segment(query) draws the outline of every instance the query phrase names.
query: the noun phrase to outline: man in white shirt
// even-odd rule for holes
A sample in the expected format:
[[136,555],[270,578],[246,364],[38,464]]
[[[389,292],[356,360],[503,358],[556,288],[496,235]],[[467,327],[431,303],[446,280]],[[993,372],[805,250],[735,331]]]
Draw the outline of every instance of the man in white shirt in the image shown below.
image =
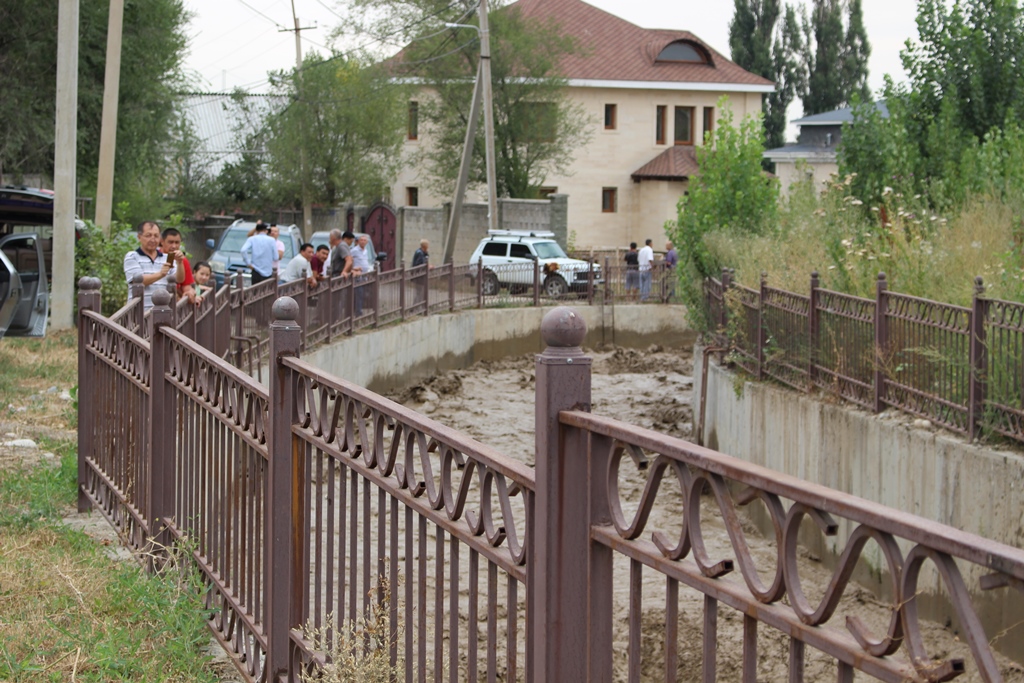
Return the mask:
[[638,256],[638,266],[640,281],[640,300],[645,301],[649,298],[652,282],[652,269],[654,256],[651,239],[646,239],[644,247],[640,249]]
[[367,246],[369,242],[369,237],[364,234],[359,236],[356,246],[351,247],[351,251],[353,270],[362,275],[365,275],[373,271],[374,267],[372,263],[369,259],[369,254],[367,250]]
[[184,268],[177,268],[175,264],[184,257],[180,250],[171,254],[165,254],[160,251],[161,233],[158,225],[151,221],[143,221],[136,227],[139,248],[126,254],[123,261],[123,267],[129,288],[137,275],[142,275],[142,282],[144,286],[143,303],[144,310],[149,310],[152,306],[152,294],[159,289],[184,281]]
[[280,272],[280,262],[285,253],[285,245],[279,238],[279,228],[276,223],[270,223],[269,235],[276,241],[277,253],[277,258],[273,260],[272,267],[275,272]]
[[311,261],[314,251],[312,244],[308,243],[304,243],[301,247],[298,255],[292,258],[281,273],[280,278],[280,283],[285,283],[305,278],[311,288],[316,286],[316,279],[312,271],[311,265]]

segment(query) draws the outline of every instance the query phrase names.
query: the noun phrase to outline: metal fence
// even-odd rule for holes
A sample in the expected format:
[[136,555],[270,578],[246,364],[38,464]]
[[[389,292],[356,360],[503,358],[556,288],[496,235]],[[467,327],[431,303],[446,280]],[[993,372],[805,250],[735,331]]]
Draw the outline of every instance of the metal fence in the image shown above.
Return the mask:
[[756,378],[771,378],[802,391],[823,390],[876,412],[892,407],[972,438],[990,432],[1024,442],[1024,304],[985,299],[982,279],[977,278],[971,307],[956,306],[889,291],[884,273],[878,276],[875,299],[866,299],[820,288],[817,272],[811,276],[808,296],[769,287],[763,278],[759,290],[737,284],[727,269],[720,279],[708,278],[704,284],[705,317],[718,346],[729,347],[732,361]]
[[[405,681],[627,681],[692,679],[697,669],[711,682],[724,662],[736,662],[744,681],[756,681],[765,641],[786,641],[789,680],[803,680],[806,661],[829,660],[839,681],[853,681],[854,670],[882,681],[940,680],[966,670],[989,682],[1003,679],[989,642],[1021,637],[1012,625],[983,626],[976,605],[981,590],[1024,611],[1024,551],[787,476],[655,432],[589,414],[591,362],[578,347],[586,332],[580,317],[566,307],[551,311],[541,328],[547,348],[536,361],[536,465],[531,468],[439,423],[304,363],[301,302],[283,297],[272,305],[265,339],[272,360],[266,388],[176,328],[169,293],[155,293],[149,342],[99,315],[99,281],[85,278],[80,284],[79,509],[95,506],[136,546],[157,559],[172,542],[187,549],[205,578],[211,627],[248,681],[294,681],[331,663],[331,649],[359,655],[372,646],[353,626],[379,617],[384,624],[373,640]],[[856,565],[870,555],[891,593],[881,604],[888,624],[876,629],[837,608]],[[806,519],[838,544],[842,554],[823,597],[804,592],[806,570],[798,536]],[[963,640],[921,629],[919,596],[945,590]],[[775,529],[772,552],[755,556],[740,506],[761,505]],[[688,642],[681,632],[686,594],[698,596],[701,643]],[[740,639],[721,635],[732,616],[743,625]]]

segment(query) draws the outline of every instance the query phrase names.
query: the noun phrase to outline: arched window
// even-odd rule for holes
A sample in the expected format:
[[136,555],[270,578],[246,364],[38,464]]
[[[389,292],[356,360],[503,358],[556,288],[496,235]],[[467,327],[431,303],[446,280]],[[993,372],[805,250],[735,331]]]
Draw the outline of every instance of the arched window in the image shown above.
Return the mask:
[[687,41],[677,41],[671,43],[664,47],[658,55],[655,61],[666,62],[706,63],[709,61],[707,55],[703,49],[692,43]]

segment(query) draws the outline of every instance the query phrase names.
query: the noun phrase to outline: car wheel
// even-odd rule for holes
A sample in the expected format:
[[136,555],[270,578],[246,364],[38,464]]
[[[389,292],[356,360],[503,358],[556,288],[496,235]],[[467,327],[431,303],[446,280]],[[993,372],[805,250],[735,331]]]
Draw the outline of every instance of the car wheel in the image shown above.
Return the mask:
[[551,298],[559,298],[566,294],[568,290],[568,286],[564,278],[558,275],[549,275],[544,282],[544,290],[546,295]]
[[500,289],[500,284],[497,275],[491,271],[486,271],[483,276],[482,286],[483,294],[486,296],[492,296],[498,294]]

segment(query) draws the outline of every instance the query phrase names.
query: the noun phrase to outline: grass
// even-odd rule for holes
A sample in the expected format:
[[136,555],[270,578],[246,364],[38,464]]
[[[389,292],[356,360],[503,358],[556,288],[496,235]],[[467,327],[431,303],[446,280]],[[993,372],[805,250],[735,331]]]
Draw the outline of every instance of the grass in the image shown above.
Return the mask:
[[806,295],[812,270],[820,273],[822,287],[873,299],[878,272],[886,272],[890,290],[948,303],[970,305],[976,275],[984,279],[987,297],[1019,301],[1024,299],[1024,279],[1021,243],[1023,228],[1021,208],[1006,200],[986,195],[975,196],[950,215],[937,215],[923,207],[923,199],[889,193],[883,206],[866,207],[850,194],[848,181],[836,180],[819,196],[808,186],[796,186],[782,207],[779,229],[768,235],[737,235],[725,232],[713,233],[705,238],[709,250],[722,264],[735,268],[737,281],[756,289],[762,272],[767,272],[769,285]]
[[[60,332],[51,332],[43,339],[13,338],[0,338],[0,420],[9,419],[33,425],[62,428],[74,428],[77,417],[71,407],[71,402],[60,399],[60,390],[71,391],[77,384],[77,333],[74,329]],[[53,386],[57,391],[47,392]],[[27,408],[23,412],[17,408]]]
[[[77,386],[77,344],[75,331],[49,334],[45,339],[0,339],[0,416],[16,433],[22,425],[33,428],[41,452],[51,451],[56,457],[48,461],[33,451],[26,457],[0,457],[0,681],[20,682],[75,681],[218,681],[203,651],[211,641],[204,620],[201,579],[190,565],[172,562],[160,575],[148,575],[138,563],[115,560],[104,553],[104,543],[64,525],[63,518],[75,510],[77,459],[74,444],[64,432],[51,429],[74,427],[74,402],[61,399],[59,393]],[[63,440],[44,436],[63,433]]]

